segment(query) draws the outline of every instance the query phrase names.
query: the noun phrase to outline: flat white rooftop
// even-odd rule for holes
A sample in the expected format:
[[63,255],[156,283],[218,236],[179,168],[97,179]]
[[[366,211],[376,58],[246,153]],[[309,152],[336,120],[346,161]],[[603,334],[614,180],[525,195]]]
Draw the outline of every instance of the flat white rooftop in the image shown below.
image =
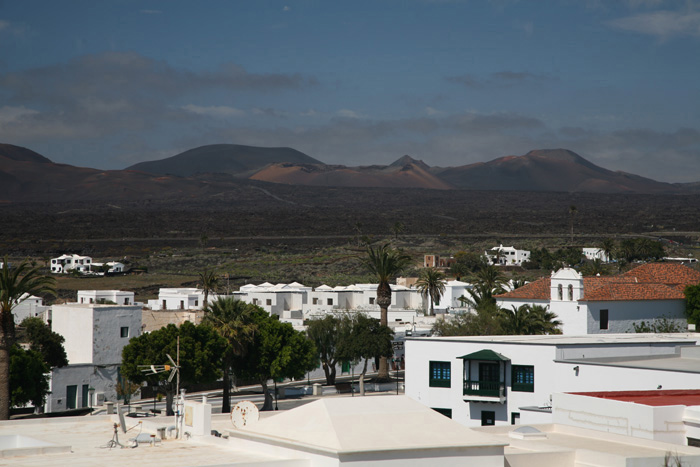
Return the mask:
[[680,333],[658,334],[648,333],[644,334],[630,333],[622,334],[593,334],[577,336],[563,335],[501,336],[455,336],[443,337],[437,336],[408,338],[408,340],[426,340],[448,342],[467,342],[513,344],[540,345],[583,345],[606,344],[639,344],[662,343],[684,343],[688,344],[700,341],[700,333]]

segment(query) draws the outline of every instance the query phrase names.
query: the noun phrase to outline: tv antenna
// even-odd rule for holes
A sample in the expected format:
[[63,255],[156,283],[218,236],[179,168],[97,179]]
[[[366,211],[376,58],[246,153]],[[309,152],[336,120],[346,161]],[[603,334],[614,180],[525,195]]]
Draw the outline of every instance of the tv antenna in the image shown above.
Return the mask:
[[179,362],[180,352],[180,348],[179,344],[180,340],[178,335],[177,339],[176,360],[174,360],[170,355],[166,353],[167,357],[171,364],[157,365],[137,365],[142,369],[140,370],[148,376],[170,371],[170,374],[166,380],[170,383],[176,376],[176,390],[175,395],[179,394],[180,374],[180,366]]

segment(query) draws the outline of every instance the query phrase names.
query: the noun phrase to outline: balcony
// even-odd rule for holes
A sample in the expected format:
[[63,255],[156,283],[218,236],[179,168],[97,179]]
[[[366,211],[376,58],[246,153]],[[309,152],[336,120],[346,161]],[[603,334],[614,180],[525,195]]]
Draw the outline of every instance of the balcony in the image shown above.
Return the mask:
[[505,382],[493,381],[465,380],[463,390],[464,400],[474,401],[493,402],[504,403],[506,399]]

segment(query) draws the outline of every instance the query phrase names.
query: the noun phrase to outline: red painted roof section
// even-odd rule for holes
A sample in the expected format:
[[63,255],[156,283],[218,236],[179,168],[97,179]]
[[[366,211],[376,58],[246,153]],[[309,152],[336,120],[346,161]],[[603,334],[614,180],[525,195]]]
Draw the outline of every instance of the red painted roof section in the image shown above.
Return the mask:
[[649,391],[619,391],[597,392],[572,392],[571,394],[630,402],[650,406],[665,406],[682,405],[689,406],[700,405],[700,390],[653,390]]
[[[616,301],[639,300],[684,300],[684,288],[688,285],[695,285],[700,283],[700,272],[683,265],[668,263],[651,263],[639,266],[623,274],[616,276],[600,276],[584,277],[584,295],[581,301]],[[549,300],[551,293],[551,278],[546,277],[537,280],[515,290],[496,297],[527,300]]]

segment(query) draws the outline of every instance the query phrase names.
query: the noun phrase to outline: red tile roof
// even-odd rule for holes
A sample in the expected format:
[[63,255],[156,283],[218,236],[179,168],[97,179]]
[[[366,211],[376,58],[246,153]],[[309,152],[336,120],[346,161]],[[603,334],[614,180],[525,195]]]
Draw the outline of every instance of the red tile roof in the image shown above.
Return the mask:
[[650,406],[661,406],[682,405],[689,406],[700,405],[700,390],[686,389],[688,390],[667,390],[633,391],[617,391],[595,392],[575,392],[570,394],[580,395],[635,403]]
[[[700,283],[700,272],[683,265],[668,263],[652,263],[639,266],[621,275],[608,277],[602,276],[584,277],[584,295],[581,301],[611,301],[634,300],[679,300],[684,299],[684,288],[688,285],[695,285]],[[549,300],[551,293],[551,278],[547,277],[537,280],[513,291],[496,296],[498,298],[528,300]]]

